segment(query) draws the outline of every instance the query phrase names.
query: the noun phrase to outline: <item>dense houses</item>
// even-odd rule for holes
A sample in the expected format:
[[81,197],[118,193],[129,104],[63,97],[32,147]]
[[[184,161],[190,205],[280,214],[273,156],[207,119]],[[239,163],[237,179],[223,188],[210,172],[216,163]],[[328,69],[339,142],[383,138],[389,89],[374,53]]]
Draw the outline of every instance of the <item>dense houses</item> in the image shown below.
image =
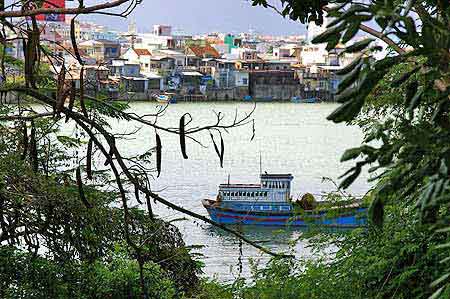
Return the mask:
[[[115,32],[96,24],[75,22],[75,33],[79,53],[83,61],[84,74],[88,77],[89,91],[95,93],[106,93],[113,97],[133,99],[149,99],[156,94],[168,92],[187,97],[215,100],[231,99],[284,100],[314,98],[326,101],[332,101],[341,78],[335,73],[353,60],[355,54],[343,54],[344,45],[337,45],[335,49],[327,51],[324,45],[314,45],[309,42],[312,36],[320,33],[323,27],[312,26],[308,27],[308,36],[277,37],[258,35],[253,32],[236,35],[224,33],[210,33],[205,35],[195,36],[173,31],[170,25],[154,25],[152,31],[147,33],[137,33],[135,24],[131,23],[127,32]],[[69,70],[73,80],[79,81],[81,66],[77,60],[70,40],[70,19],[67,23],[43,24],[41,41],[54,51],[56,57],[61,58],[51,63],[62,64]],[[20,41],[7,48],[8,53],[19,58],[22,52]]]

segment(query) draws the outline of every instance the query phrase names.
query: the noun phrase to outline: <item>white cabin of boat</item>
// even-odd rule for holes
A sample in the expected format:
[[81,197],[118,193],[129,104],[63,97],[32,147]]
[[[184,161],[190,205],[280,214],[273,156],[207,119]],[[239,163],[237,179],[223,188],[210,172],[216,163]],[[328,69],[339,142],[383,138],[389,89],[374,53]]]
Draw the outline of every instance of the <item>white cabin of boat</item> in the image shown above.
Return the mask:
[[218,197],[224,202],[240,201],[245,202],[270,202],[279,203],[288,202],[291,196],[291,186],[293,178],[292,174],[269,174],[265,173],[260,175],[260,184],[220,184]]

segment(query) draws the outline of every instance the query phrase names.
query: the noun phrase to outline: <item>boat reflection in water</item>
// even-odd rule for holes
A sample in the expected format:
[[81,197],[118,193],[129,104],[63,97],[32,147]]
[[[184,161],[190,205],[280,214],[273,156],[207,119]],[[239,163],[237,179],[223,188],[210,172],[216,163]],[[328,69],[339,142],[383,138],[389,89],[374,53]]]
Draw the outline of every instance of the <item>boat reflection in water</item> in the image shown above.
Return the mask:
[[309,226],[314,225],[326,227],[347,228],[353,228],[365,225],[367,209],[361,206],[361,202],[354,202],[335,205],[331,205],[325,202],[320,202],[310,206],[292,201],[290,191],[293,178],[292,174],[260,174],[261,184],[231,184],[229,183],[220,185],[218,195],[216,200],[205,199],[202,201],[203,205],[207,210],[212,220],[222,224],[238,224],[272,226]]

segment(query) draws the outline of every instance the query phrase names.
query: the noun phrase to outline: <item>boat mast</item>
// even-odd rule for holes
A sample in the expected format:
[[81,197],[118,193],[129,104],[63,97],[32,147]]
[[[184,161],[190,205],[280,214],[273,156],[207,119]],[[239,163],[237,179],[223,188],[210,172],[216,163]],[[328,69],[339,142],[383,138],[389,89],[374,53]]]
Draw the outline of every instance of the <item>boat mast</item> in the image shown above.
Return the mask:
[[260,166],[259,164],[260,168],[260,176],[262,173],[262,161],[261,150],[260,152],[260,164],[259,162]]

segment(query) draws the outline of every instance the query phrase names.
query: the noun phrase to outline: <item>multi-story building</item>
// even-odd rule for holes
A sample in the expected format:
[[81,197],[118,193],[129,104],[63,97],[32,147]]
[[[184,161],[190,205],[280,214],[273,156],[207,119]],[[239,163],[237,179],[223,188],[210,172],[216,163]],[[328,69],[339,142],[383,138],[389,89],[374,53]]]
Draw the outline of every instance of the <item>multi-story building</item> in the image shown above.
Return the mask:
[[148,49],[136,48],[129,48],[122,56],[122,58],[126,59],[126,60],[131,62],[138,63],[142,72],[149,72],[152,70],[151,61],[152,56],[149,50]]
[[120,58],[120,51],[121,47],[119,42],[114,41],[102,40],[88,40],[90,41],[85,41],[78,44],[78,49],[83,50],[86,55],[95,59],[99,63],[107,63],[114,59]]

